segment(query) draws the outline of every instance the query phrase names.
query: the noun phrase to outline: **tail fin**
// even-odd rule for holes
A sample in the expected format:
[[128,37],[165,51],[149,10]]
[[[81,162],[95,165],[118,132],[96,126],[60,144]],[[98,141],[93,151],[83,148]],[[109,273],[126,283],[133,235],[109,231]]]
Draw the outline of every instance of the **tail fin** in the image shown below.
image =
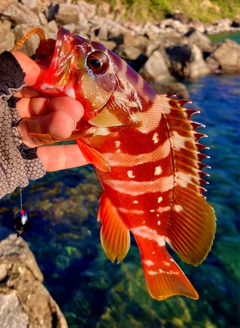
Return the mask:
[[145,275],[147,286],[150,294],[154,299],[161,300],[175,295],[179,295],[189,297],[195,299],[199,298],[198,294],[192,285],[183,272],[176,263],[170,255],[167,250],[165,245],[159,246],[159,244],[154,241],[144,238],[138,235],[134,235],[135,238],[138,244],[141,253],[142,263]]

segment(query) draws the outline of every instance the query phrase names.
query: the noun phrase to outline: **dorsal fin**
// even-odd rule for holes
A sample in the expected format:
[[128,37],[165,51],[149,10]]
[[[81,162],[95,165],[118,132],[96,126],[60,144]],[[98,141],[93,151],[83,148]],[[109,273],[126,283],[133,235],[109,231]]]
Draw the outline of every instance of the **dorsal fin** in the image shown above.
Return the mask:
[[201,169],[206,166],[201,159],[208,157],[200,152],[207,147],[198,143],[199,138],[205,135],[197,133],[196,129],[203,125],[191,121],[190,116],[191,110],[181,107],[187,103],[180,100],[172,99],[165,96],[159,96],[162,107],[162,112],[165,116],[170,138],[175,170],[174,174],[175,178],[174,196],[172,203],[172,209],[171,222],[169,226],[167,240],[170,245],[178,254],[183,260],[190,264],[197,265],[203,261],[207,255],[211,247],[215,231],[215,217],[213,208],[206,202],[206,198],[202,194],[206,189],[201,186],[207,182],[202,177],[208,175]]

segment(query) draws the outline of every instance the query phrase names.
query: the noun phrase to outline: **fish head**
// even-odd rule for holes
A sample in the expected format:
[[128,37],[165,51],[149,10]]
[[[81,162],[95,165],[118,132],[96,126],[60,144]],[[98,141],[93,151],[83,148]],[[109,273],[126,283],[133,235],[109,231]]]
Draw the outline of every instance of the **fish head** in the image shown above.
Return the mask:
[[[35,87],[45,93],[53,95],[67,95],[80,101],[84,108],[84,114],[83,118],[92,125],[107,127],[139,124],[141,120],[140,114],[141,110],[141,103],[137,93],[132,83],[128,81],[122,71],[127,70],[127,64],[122,61],[117,55],[107,49],[103,44],[93,41],[88,40],[82,37],[72,34],[64,28],[60,28],[57,35],[54,51],[43,81]],[[41,66],[42,62],[46,67],[49,56],[45,59],[41,55],[41,44],[37,56],[37,63]],[[133,75],[137,73],[132,71]]]

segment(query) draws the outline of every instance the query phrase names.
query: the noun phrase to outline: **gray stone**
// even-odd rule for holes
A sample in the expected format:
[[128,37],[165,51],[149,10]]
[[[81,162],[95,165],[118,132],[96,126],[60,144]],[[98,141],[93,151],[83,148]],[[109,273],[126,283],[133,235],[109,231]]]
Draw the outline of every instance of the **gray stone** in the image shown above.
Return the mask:
[[145,65],[144,69],[146,72],[148,74],[153,77],[154,81],[156,81],[156,82],[165,80],[165,79],[170,77],[170,74],[167,66],[165,62],[164,58],[162,54],[159,50],[155,50],[157,51],[154,51],[147,61]]
[[90,4],[80,0],[81,1],[78,1],[77,5],[79,9],[79,12],[83,14],[87,19],[89,19],[95,16],[96,12],[96,5],[94,4]]
[[[15,43],[15,36],[13,32],[11,31],[3,31],[3,33],[0,29],[0,53],[6,50],[11,50],[13,47]],[[1,25],[0,28],[1,30]]]
[[79,21],[79,7],[75,5],[69,4],[59,4],[59,8],[57,13],[55,17],[56,20],[59,25],[63,25],[71,23],[73,23],[77,24]]
[[213,58],[215,58],[221,67],[222,71],[225,73],[239,73],[240,71],[240,45],[233,41],[234,40],[226,39],[225,41],[219,44],[213,52],[212,54]]
[[0,228],[0,274],[2,278],[0,286],[0,316],[1,328],[54,328],[67,328],[67,323],[57,304],[52,298],[42,283],[43,277],[34,257],[27,244],[21,237],[17,238],[16,234],[10,234],[6,229]]
[[188,76],[192,79],[198,78],[198,77],[209,74],[210,72],[210,71],[206,63],[203,58],[202,53],[202,52],[198,47],[197,45],[193,44],[191,48],[192,55],[192,59],[190,63],[189,64],[190,76]]
[[19,1],[17,0],[3,0],[5,1],[0,1],[0,14],[2,14],[4,10],[6,10],[10,5],[15,4]]
[[23,310],[15,291],[14,291],[7,294],[0,294],[0,318],[1,328],[28,328],[29,326],[29,319],[27,315]]
[[38,17],[32,10],[20,3],[15,3],[17,4],[13,4],[3,11],[3,17],[8,18],[16,25],[23,24],[33,24],[35,27],[40,24],[39,18]]
[[207,36],[196,30],[190,30],[187,34],[187,38],[188,44],[190,47],[194,44],[196,45],[203,51],[211,52],[213,50],[213,46],[210,40]]
[[[24,44],[23,44],[19,50],[26,54],[26,55],[31,56],[34,54],[39,45],[39,36],[38,38],[37,34],[33,34],[32,36],[28,38]],[[22,25],[17,25],[13,30],[15,37],[16,42],[15,43],[18,41],[28,33],[28,32],[36,27],[34,24],[20,24]],[[49,36],[47,27],[43,26],[40,27],[45,31],[47,39]],[[56,34],[54,32],[54,38],[56,38]]]
[[174,95],[181,99],[189,99],[189,93],[186,87],[183,83],[177,82],[179,83],[172,83],[168,82],[170,83],[162,83],[164,84],[155,83],[151,85],[152,89],[158,94],[161,94]]

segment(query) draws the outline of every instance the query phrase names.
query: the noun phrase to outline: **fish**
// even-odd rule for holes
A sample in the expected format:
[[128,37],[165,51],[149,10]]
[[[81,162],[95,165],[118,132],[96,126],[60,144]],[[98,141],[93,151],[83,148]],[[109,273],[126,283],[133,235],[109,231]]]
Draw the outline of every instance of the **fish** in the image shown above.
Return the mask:
[[[102,246],[108,258],[113,262],[121,262],[127,254],[131,243],[131,234],[134,238],[140,251],[142,265],[149,293],[155,300],[163,300],[172,296],[184,296],[194,299],[199,299],[198,293],[171,255],[167,248],[167,244],[186,263],[196,266],[203,262],[210,251],[214,238],[216,222],[214,210],[207,202],[204,192],[205,177],[209,175],[203,168],[209,168],[202,160],[208,157],[203,151],[206,147],[198,141],[205,135],[196,130],[204,125],[191,120],[191,116],[200,111],[184,106],[190,101],[177,99],[173,96],[156,94],[148,84],[125,62],[102,44],[73,34],[61,27],[58,32],[56,40],[46,39],[43,30],[36,28],[16,44],[15,49],[22,45],[30,34],[37,33],[41,39],[36,54],[36,61],[45,71],[44,79],[33,87],[44,95],[60,96],[66,95],[78,100],[84,106],[84,114],[69,139],[75,140],[88,162],[93,164],[97,176],[102,187],[97,220],[101,223],[100,236]],[[47,135],[33,135],[46,144],[58,141],[54,137]]]

